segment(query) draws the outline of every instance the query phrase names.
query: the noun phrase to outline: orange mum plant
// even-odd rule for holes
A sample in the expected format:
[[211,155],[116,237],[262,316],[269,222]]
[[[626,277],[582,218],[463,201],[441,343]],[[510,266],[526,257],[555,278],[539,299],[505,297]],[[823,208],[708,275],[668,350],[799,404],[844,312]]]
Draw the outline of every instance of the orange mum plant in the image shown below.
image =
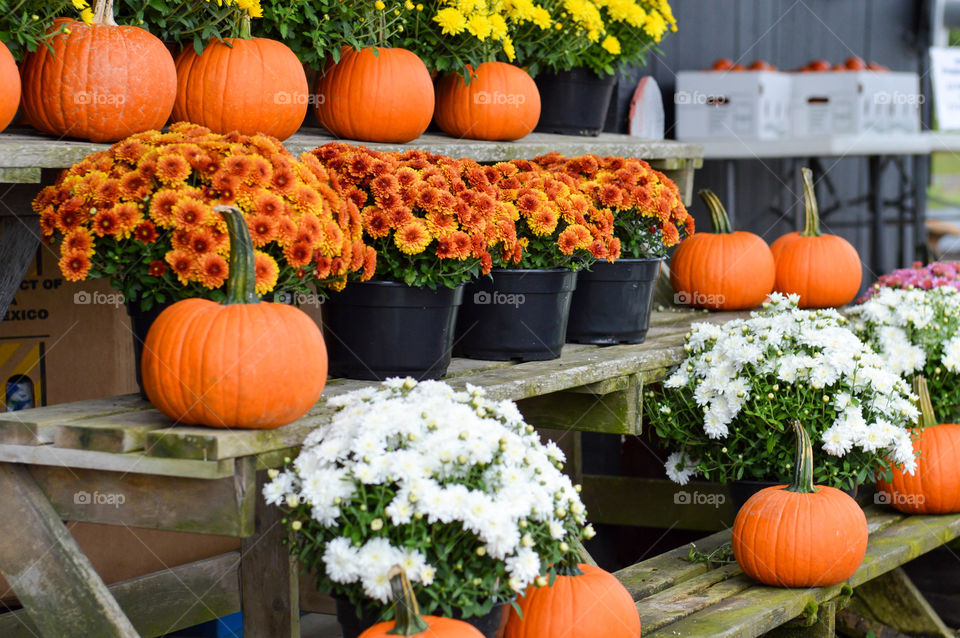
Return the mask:
[[676,184],[662,173],[650,167],[648,163],[634,158],[585,156],[568,158],[555,152],[536,158],[532,161],[559,176],[567,176],[576,180],[580,189],[597,208],[610,210],[613,214],[613,235],[620,241],[622,258],[646,258],[665,257],[667,250],[695,232],[693,217],[687,212]]
[[498,199],[498,191],[490,181],[481,177],[487,170],[471,160],[460,160],[416,150],[401,153],[386,153],[342,143],[329,143],[304,156],[304,162],[312,155],[312,166],[323,168],[336,175],[349,216],[361,224],[367,257],[361,277],[405,283],[415,287],[454,287],[489,271],[493,264],[492,249],[500,247],[511,255],[518,245],[514,223],[514,208]]
[[309,290],[308,283],[342,288],[348,272],[362,269],[366,256],[358,225],[353,224],[336,184],[316,162],[309,166],[295,159],[276,139],[263,135],[215,134],[200,126],[178,122],[166,133],[149,131],[126,138],[105,151],[94,153],[61,174],[55,185],[43,189],[33,202],[46,240],[60,245],[60,268],[68,281],[105,277],[131,301],[136,300],[142,309],[190,297],[205,297],[222,302],[228,270],[229,242],[224,220],[211,209],[218,204],[236,205],[244,214],[255,248],[257,294]]
[[498,256],[497,265],[505,268],[546,269],[568,267],[575,268],[598,259],[613,261],[620,255],[620,240],[613,236],[614,216],[610,210],[599,208],[582,192],[580,180],[575,176],[559,172],[553,173],[528,160],[513,160],[482,169],[482,180],[480,174],[475,175],[479,183],[489,182],[495,186],[504,205],[515,221],[518,240],[514,245],[504,245]]

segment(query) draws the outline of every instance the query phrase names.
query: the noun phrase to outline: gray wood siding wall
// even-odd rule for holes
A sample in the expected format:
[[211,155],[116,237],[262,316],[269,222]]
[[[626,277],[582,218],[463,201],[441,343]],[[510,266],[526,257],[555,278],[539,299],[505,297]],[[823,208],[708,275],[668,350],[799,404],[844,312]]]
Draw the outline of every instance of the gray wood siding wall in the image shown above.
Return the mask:
[[[660,53],[650,54],[647,66],[622,76],[608,118],[606,129],[625,133],[631,95],[641,75],[654,75],[665,96],[668,130],[673,122],[672,97],[677,70],[709,68],[715,59],[725,56],[746,65],[756,59],[764,59],[782,69],[795,69],[818,57],[837,64],[854,54],[898,70],[918,71],[920,63],[917,34],[922,10],[920,0],[671,0],[680,30],[664,38]],[[730,204],[739,228],[761,234],[769,241],[792,229],[798,212],[802,212],[798,196],[802,192],[798,179],[784,185],[780,178],[787,170],[786,161],[771,160],[739,162],[736,185],[736,201]],[[866,264],[871,260],[865,203],[838,211],[825,221],[826,228],[854,242]],[[848,199],[867,193],[867,161],[863,158],[827,159],[823,163],[842,197]],[[711,187],[726,202],[727,198],[726,178],[721,162],[708,162],[696,175],[695,188]],[[884,259],[887,270],[896,266],[898,237],[895,226],[886,229]],[[698,200],[692,208],[701,229],[709,224],[703,204]],[[895,193],[894,172],[885,172],[884,195],[891,198]],[[771,205],[790,212],[781,217],[768,213]],[[872,274],[865,270],[865,285]]]

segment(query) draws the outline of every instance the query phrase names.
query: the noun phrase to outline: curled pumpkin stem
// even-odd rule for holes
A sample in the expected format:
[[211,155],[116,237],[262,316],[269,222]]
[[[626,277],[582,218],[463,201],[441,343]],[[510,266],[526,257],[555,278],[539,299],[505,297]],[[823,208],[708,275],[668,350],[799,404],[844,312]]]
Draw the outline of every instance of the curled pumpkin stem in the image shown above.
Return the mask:
[[97,0],[94,6],[94,16],[91,24],[105,26],[118,26],[114,19],[113,4],[113,0]]
[[785,490],[800,493],[814,493],[818,491],[813,482],[813,462],[812,443],[808,433],[798,419],[792,419],[791,424],[796,437],[796,456],[793,481]]
[[718,197],[709,189],[703,189],[697,192],[707,207],[711,217],[714,233],[719,234],[727,234],[732,233],[728,215]]
[[926,379],[923,375],[918,375],[913,378],[913,389],[918,398],[917,405],[920,411],[919,426],[924,429],[934,427],[938,424],[933,408]]
[[413,591],[412,586],[403,569],[399,566],[393,566],[388,573],[394,602],[395,627],[387,633],[391,635],[414,636],[425,632],[430,628],[421,616],[418,603]]
[[805,210],[805,224],[804,229],[801,235],[806,237],[819,236],[821,235],[818,206],[813,181],[813,173],[808,167],[803,167],[801,171],[803,183]]
[[254,304],[260,302],[255,290],[256,280],[255,260],[252,242],[246,221],[241,211],[233,206],[218,205],[213,208],[214,212],[222,215],[226,223],[230,240],[229,273],[226,283],[226,296],[225,305],[236,304]]

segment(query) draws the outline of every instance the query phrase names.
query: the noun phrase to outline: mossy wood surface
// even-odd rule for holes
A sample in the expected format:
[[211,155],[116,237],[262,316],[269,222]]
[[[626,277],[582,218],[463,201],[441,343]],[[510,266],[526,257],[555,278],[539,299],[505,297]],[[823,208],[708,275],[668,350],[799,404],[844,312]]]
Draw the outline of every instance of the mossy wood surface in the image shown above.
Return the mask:
[[[747,638],[761,635],[785,624],[814,609],[820,610],[813,627],[800,627],[804,623],[794,622],[781,635],[831,635],[833,610],[824,604],[839,598],[845,585],[856,589],[864,585],[866,591],[883,590],[877,597],[903,614],[908,605],[918,605],[916,598],[905,594],[902,587],[896,587],[896,595],[890,594],[883,580],[874,585],[869,583],[922,554],[960,536],[960,515],[924,516],[906,516],[885,508],[869,507],[866,511],[870,536],[864,563],[847,582],[836,586],[803,590],[767,587],[747,579],[736,565],[713,566],[686,560],[690,547],[685,546],[621,570],[615,574],[636,600],[646,638],[660,638],[682,636],[702,636]],[[714,534],[696,543],[697,549],[708,554],[731,538],[728,530]]]

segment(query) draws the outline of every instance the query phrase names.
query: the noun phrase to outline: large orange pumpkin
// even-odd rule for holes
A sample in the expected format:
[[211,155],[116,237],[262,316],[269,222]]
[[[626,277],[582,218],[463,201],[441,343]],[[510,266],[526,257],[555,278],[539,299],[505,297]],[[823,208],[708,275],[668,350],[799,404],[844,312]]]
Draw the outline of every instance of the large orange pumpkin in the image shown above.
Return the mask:
[[528,588],[525,594],[516,601],[522,612],[522,618],[512,608],[503,638],[540,638],[553,637],[574,638],[639,638],[641,634],[641,622],[634,602],[629,593],[614,575],[594,566],[581,563],[578,567],[582,574],[569,576],[559,575],[552,586]]
[[800,294],[800,308],[821,308],[842,306],[852,301],[858,293],[862,279],[862,265],[856,249],[846,240],[838,236],[822,233],[819,224],[819,214],[813,185],[812,172],[805,166],[802,170],[804,186],[805,208],[805,226],[803,232],[793,232],[782,236],[772,243],[771,248],[776,264],[776,280],[774,288],[778,292]]
[[245,135],[262,133],[284,140],[297,131],[303,123],[308,107],[308,86],[303,66],[291,49],[281,42],[265,38],[250,38],[247,26],[245,37],[211,41],[199,56],[192,46],[185,48],[176,59],[178,88],[172,118],[197,123],[223,135],[236,130]]
[[438,127],[452,137],[488,140],[514,140],[524,137],[534,129],[539,121],[541,106],[539,91],[534,81],[527,72],[516,66],[501,62],[485,62],[474,70],[468,66],[471,79],[467,85],[459,74],[449,74],[440,79],[436,86],[436,105],[435,120]]
[[113,18],[112,0],[97,0],[93,24],[87,25],[81,21],[67,20],[67,31],[50,39],[50,47],[42,46],[25,56],[22,69],[22,103],[25,114],[31,125],[47,133],[84,139],[96,142],[113,142],[138,132],[162,128],[171,114],[176,94],[176,70],[172,56],[161,41],[142,28],[130,26],[117,26]]
[[389,638],[393,636],[421,636],[425,638],[483,638],[483,634],[471,625],[459,620],[433,616],[421,616],[418,603],[406,574],[402,568],[395,566],[388,573],[393,594],[395,620],[379,623],[364,631],[359,638]]
[[773,289],[775,274],[774,258],[769,247],[763,239],[753,233],[731,230],[727,214],[716,195],[709,190],[701,190],[699,194],[710,212],[715,233],[696,233],[677,247],[670,264],[670,280],[678,301],[696,307],[714,310],[740,310],[754,308],[762,303]]
[[366,48],[359,51],[349,47],[343,47],[339,62],[328,64],[322,76],[318,77],[316,88],[316,115],[322,126],[338,137],[377,142],[405,143],[417,138],[428,128],[434,109],[433,85],[429,72],[421,59],[409,50],[398,48]]
[[883,501],[900,511],[911,514],[943,514],[960,512],[960,424],[938,424],[933,412],[926,381],[923,377],[916,377],[915,382],[915,393],[920,397],[921,419],[920,428],[914,429],[914,451],[919,453],[915,474],[906,474],[894,464],[892,468],[892,479],[889,483],[881,478],[877,482],[877,492]]
[[0,92],[0,131],[4,130],[11,122],[15,116],[20,103],[21,87],[20,75],[15,61],[8,48],[0,41],[0,87],[4,87]]
[[142,382],[148,398],[159,411],[179,423],[234,428],[275,428],[296,420],[316,404],[324,387],[327,373],[327,355],[321,331],[310,317],[294,306],[259,301],[255,292],[254,254],[248,228],[241,212],[237,208],[217,206],[227,222],[230,239],[229,273],[224,304],[197,298],[179,301],[162,312],[148,331],[142,361]]
[[814,485],[811,438],[798,420],[791,423],[797,436],[797,452],[794,479],[790,485],[764,488],[748,499],[736,516],[732,534],[732,549],[738,564],[749,577],[771,586],[804,588],[835,585],[849,579],[862,563],[868,540],[868,530],[865,515],[857,503],[846,493],[830,486]]

